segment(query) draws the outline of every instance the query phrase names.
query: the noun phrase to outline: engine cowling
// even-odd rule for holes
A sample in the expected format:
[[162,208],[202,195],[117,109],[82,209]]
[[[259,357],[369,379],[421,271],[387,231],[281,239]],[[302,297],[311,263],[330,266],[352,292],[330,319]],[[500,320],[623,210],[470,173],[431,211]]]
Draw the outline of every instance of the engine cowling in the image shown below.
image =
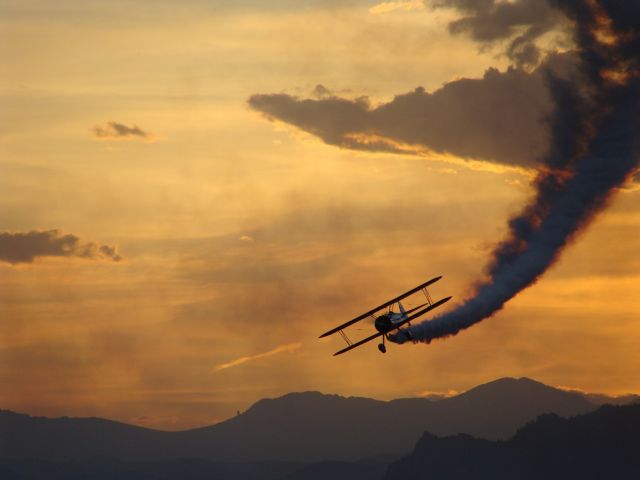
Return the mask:
[[387,315],[382,315],[377,317],[375,321],[375,327],[378,332],[383,333],[387,333],[393,329],[393,325],[389,316]]

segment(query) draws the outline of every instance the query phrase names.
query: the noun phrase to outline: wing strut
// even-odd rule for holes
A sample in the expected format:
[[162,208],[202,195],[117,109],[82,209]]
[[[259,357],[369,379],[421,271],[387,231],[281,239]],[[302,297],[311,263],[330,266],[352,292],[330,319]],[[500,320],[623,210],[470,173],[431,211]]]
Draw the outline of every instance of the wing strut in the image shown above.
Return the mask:
[[346,334],[343,330],[340,330],[339,332],[341,336],[349,346],[353,344],[352,343]]

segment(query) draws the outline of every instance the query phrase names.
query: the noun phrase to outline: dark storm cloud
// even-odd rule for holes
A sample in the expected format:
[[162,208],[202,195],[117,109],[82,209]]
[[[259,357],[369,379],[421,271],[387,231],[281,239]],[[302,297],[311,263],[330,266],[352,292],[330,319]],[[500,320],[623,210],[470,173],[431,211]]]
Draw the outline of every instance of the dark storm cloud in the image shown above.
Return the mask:
[[129,127],[123,124],[112,121],[103,126],[94,126],[92,130],[95,137],[101,139],[118,139],[135,137],[145,139],[150,137],[149,133],[143,130],[136,125]]
[[115,247],[88,242],[82,242],[77,236],[70,234],[63,235],[57,230],[50,230],[46,231],[32,231],[24,233],[0,232],[0,260],[11,264],[26,263],[31,263],[38,257],[54,256],[59,257],[78,257],[94,259],[103,258],[118,262],[122,258],[116,251]]
[[519,66],[529,66],[536,65],[541,57],[541,52],[535,41],[541,36],[553,29],[561,23],[563,17],[545,0],[518,0],[510,2],[494,0],[437,0],[431,4],[437,8],[447,7],[456,9],[464,16],[448,24],[450,32],[454,34],[463,33],[467,34],[473,39],[482,43],[492,43],[507,40],[506,55]]
[[530,167],[546,153],[548,126],[545,121],[553,109],[546,83],[549,72],[565,74],[572,69],[573,57],[569,55],[552,55],[539,67],[530,73],[518,68],[511,68],[504,72],[491,68],[481,79],[462,79],[450,82],[431,94],[422,88],[395,97],[392,101],[372,108],[365,96],[355,100],[331,96],[314,99],[304,99],[284,94],[260,94],[250,97],[249,106],[270,118],[286,122],[320,137],[326,143],[346,148],[375,151],[405,152],[430,151],[492,161],[505,165]]

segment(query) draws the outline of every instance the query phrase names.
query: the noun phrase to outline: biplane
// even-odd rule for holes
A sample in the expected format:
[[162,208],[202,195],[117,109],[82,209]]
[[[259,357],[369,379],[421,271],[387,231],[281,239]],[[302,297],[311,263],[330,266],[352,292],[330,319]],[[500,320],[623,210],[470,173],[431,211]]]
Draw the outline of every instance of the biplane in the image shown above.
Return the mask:
[[[442,305],[451,299],[450,296],[434,302],[426,288],[440,280],[443,276],[438,276],[379,306],[349,321],[322,334],[319,338],[326,337],[338,332],[347,343],[347,347],[335,352],[334,356],[342,354],[377,338],[382,337],[382,342],[377,346],[381,353],[386,353],[385,339],[390,332],[400,330],[410,339],[412,338],[408,329],[402,330],[401,329],[404,325],[410,326],[411,321]],[[372,319],[377,333],[354,343],[349,338],[343,330],[347,327],[368,318]],[[424,303],[406,310],[400,301],[410,296],[422,291],[426,299]],[[394,304],[398,304],[398,312],[394,312]],[[381,311],[387,309],[384,313],[377,315]]]

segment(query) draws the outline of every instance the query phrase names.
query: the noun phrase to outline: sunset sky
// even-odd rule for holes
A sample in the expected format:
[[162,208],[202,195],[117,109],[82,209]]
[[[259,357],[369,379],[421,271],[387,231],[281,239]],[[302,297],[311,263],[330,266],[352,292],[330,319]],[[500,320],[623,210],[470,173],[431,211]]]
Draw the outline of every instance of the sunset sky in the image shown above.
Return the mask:
[[[445,276],[431,291],[433,297],[455,296],[443,309],[455,308],[482,276],[491,248],[504,237],[509,217],[518,212],[532,195],[530,183],[547,139],[543,120],[550,110],[538,66],[565,63],[562,52],[571,49],[557,21],[537,41],[560,52],[516,67],[502,40],[479,44],[473,34],[449,28],[462,13],[450,8],[434,9],[420,1],[258,0],[59,0],[0,1],[0,384],[0,408],[39,415],[99,416],[162,429],[181,429],[223,421],[261,398],[308,390],[385,399],[463,390],[502,376],[526,376],[553,385],[611,394],[640,392],[640,188],[630,181],[537,284],[521,293],[497,315],[454,337],[425,344],[391,345],[383,357],[372,343],[338,358],[331,355],[344,345],[338,336],[319,340],[317,335],[432,277]],[[354,340],[374,332],[367,322],[348,333]],[[411,109],[428,101],[430,117]]]

